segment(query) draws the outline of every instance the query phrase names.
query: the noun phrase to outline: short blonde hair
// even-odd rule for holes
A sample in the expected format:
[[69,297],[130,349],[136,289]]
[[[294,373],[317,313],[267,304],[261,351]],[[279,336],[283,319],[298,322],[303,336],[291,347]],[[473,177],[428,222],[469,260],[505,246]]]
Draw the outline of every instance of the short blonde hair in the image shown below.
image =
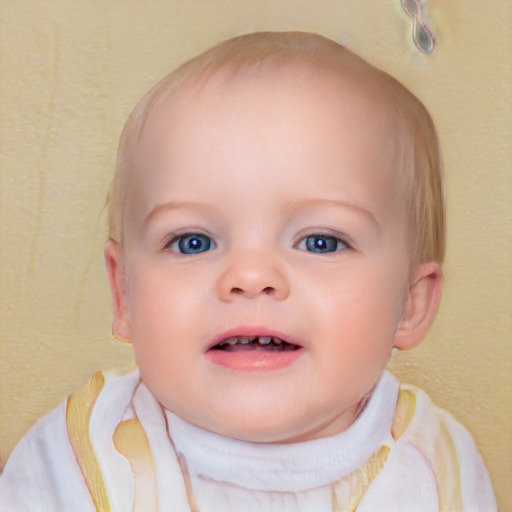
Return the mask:
[[317,34],[298,32],[261,32],[241,36],[225,41],[182,65],[161,80],[138,103],[128,118],[121,135],[118,149],[116,168],[108,199],[108,225],[110,238],[123,244],[125,228],[124,223],[126,205],[126,183],[133,169],[134,155],[144,126],[152,112],[172,91],[185,84],[199,87],[220,72],[238,74],[260,69],[269,65],[276,69],[283,65],[300,63],[330,75],[334,74],[342,77],[354,74],[362,76],[381,88],[390,101],[398,118],[403,145],[402,149],[404,168],[403,183],[410,214],[409,222],[414,232],[413,264],[431,261],[443,262],[445,251],[445,209],[443,189],[442,162],[435,126],[427,110],[421,102],[397,80],[367,62],[340,44]]

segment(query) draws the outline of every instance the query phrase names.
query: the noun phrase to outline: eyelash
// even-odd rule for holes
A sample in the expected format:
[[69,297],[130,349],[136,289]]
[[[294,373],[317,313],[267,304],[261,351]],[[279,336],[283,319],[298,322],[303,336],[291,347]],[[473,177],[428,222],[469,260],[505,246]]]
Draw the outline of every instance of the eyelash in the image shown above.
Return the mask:
[[[185,233],[181,235],[175,236],[165,244],[164,249],[169,249],[178,254],[191,255],[200,254],[212,250],[216,248],[216,244],[209,236],[202,233],[195,233]],[[338,252],[342,250],[350,248],[350,244],[341,238],[329,234],[321,233],[313,233],[303,237],[295,246],[297,249],[316,254],[326,254]],[[188,242],[195,243],[196,246],[188,247],[184,244]]]

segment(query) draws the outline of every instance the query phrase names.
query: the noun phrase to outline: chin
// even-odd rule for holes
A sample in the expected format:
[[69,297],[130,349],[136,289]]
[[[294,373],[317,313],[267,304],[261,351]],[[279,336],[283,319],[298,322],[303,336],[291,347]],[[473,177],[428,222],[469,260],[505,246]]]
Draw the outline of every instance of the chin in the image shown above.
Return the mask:
[[[271,417],[261,417],[264,415],[246,415],[241,422],[240,416],[236,417],[225,418],[224,421],[217,421],[211,422],[207,425],[198,425],[201,427],[223,436],[245,442],[260,443],[287,443],[296,442],[314,437],[314,430],[307,429],[297,424],[296,417],[294,422],[288,418],[275,416]],[[295,425],[295,429],[290,427]]]

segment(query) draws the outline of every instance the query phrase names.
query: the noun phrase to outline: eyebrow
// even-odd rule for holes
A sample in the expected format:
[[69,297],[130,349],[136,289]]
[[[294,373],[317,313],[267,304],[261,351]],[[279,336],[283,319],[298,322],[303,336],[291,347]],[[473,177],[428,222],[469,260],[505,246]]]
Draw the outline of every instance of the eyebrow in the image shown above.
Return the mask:
[[373,213],[367,208],[356,203],[345,201],[326,199],[304,199],[306,200],[294,201],[289,204],[289,208],[292,210],[298,210],[317,207],[331,206],[347,208],[365,216],[374,226],[379,231],[381,231],[381,225]]
[[[288,206],[289,210],[300,210],[308,208],[327,206],[331,206],[347,208],[365,216],[374,226],[379,231],[381,231],[381,225],[373,213],[368,209],[356,203],[351,202],[327,199],[307,199],[303,200],[290,202]],[[211,211],[211,208],[204,204],[199,202],[189,201],[168,201],[170,202],[161,203],[154,206],[144,220],[143,225],[147,226],[153,218],[165,212],[181,208],[191,208]]]
[[152,219],[159,215],[168,211],[175,210],[181,208],[199,209],[207,211],[211,211],[211,208],[206,205],[202,203],[191,201],[168,201],[170,202],[161,203],[154,206],[144,220],[143,225],[146,226],[150,223]]

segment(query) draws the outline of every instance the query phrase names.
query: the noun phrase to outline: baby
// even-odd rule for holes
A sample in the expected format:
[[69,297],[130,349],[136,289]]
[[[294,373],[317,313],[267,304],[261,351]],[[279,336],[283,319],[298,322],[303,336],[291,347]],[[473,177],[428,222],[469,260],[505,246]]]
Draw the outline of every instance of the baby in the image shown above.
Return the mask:
[[408,349],[422,341],[435,316],[441,294],[444,247],[444,211],[441,163],[435,128],[423,104],[398,82],[333,41],[308,33],[257,33],[229,40],[181,66],[152,89],[133,110],[121,136],[117,167],[110,194],[110,238],[104,250],[114,309],[113,333],[133,344],[137,366],[96,373],[85,388],[38,422],[14,450],[0,481],[1,511],[285,512],[496,511],[496,505],[488,476],[470,435],[449,414],[435,407],[421,389],[401,384],[384,369],[393,348]]

